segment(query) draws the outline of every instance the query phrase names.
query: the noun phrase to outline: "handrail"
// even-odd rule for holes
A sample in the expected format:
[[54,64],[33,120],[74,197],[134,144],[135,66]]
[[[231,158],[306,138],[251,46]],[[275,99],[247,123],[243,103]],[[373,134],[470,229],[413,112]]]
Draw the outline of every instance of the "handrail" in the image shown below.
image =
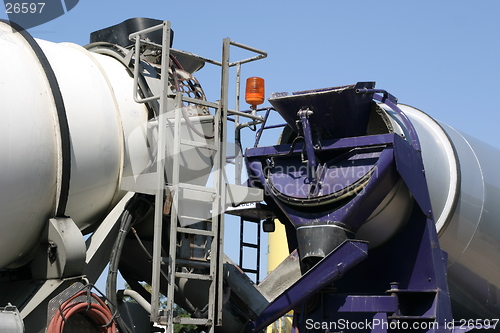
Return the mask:
[[[134,90],[138,85],[140,61],[140,49],[141,43],[152,45],[160,48],[163,46],[146,40],[141,40],[141,35],[155,31],[164,28],[164,24],[161,24],[130,34],[129,39],[135,42],[134,55],[136,64],[134,67]],[[267,57],[267,52],[234,41],[230,41],[230,45],[259,54],[256,56],[229,63],[229,67],[243,64],[262,59]],[[170,52],[174,52],[191,58],[223,67],[221,62],[192,53],[176,49],[170,48]],[[250,114],[235,110],[227,109],[228,113],[239,116],[248,118],[260,123],[263,121],[263,117],[254,114]],[[218,108],[218,104],[186,97],[184,97],[183,100],[191,103],[214,108]],[[134,101],[138,103],[145,103],[160,99],[160,96],[153,96],[142,98],[137,95],[137,90],[134,93]]]
[[169,25],[165,23],[155,26],[133,33],[129,35],[129,39],[133,41],[135,38],[135,59],[133,79],[134,79],[133,86],[134,91],[133,94],[134,101],[137,103],[145,103],[156,100],[160,100],[160,96],[152,96],[144,98],[137,97],[137,89],[139,77],[140,59],[140,50],[141,40],[140,36],[143,34],[158,30],[163,28],[163,33],[164,37],[167,33],[166,29],[167,30]]
[[247,63],[265,58],[267,57],[267,52],[263,51],[259,49],[255,48],[239,43],[232,41],[229,43],[234,46],[251,52],[258,53],[259,55],[245,59],[238,61],[229,63],[229,67],[230,67],[237,66],[235,65]]

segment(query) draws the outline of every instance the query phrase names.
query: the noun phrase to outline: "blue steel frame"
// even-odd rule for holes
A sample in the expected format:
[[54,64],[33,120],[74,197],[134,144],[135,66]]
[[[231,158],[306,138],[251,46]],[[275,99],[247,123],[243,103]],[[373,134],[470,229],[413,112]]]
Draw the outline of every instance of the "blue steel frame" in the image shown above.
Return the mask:
[[[369,252],[366,243],[349,239],[336,248],[307,272],[291,287],[270,304],[257,320],[248,325],[247,332],[258,332],[292,308],[296,311],[294,316],[295,330],[299,332],[341,332],[340,325],[349,332],[403,332],[411,326],[413,332],[453,332],[451,307],[446,277],[447,255],[439,246],[418,140],[411,123],[405,122],[410,134],[410,143],[396,134],[386,134],[338,139],[322,143],[321,152],[339,150],[337,149],[386,145],[378,163],[386,164],[391,179],[395,177],[403,180],[416,202],[408,222],[398,234],[386,244]],[[265,189],[267,205],[281,211],[276,214],[297,226],[318,218],[317,212],[295,214],[294,209],[273,196],[264,177],[263,168],[269,157],[302,153],[304,143],[294,146],[284,145],[248,149],[245,156],[251,185]],[[389,106],[404,119],[407,119],[388,93],[382,97],[377,95],[373,97]],[[359,224],[367,214],[365,206],[354,203],[349,210],[358,212],[353,224]],[[376,187],[372,187],[378,196],[386,192]],[[292,238],[291,248],[296,245]],[[382,92],[370,90],[365,93]]]

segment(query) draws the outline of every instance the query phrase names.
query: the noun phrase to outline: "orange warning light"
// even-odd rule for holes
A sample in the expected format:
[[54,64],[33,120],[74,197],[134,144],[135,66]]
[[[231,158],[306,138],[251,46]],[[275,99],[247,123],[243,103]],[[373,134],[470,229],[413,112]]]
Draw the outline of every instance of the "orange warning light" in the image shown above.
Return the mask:
[[246,82],[246,88],[245,99],[247,103],[251,105],[254,110],[257,105],[263,104],[265,97],[264,79],[259,77],[249,77]]

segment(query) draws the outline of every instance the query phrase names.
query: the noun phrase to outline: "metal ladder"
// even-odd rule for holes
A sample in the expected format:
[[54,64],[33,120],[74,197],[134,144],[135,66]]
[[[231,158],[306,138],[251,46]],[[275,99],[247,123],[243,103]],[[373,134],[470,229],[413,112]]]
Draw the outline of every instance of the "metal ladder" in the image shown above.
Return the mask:
[[[232,214],[240,217],[240,238],[239,242],[240,246],[239,259],[239,266],[243,272],[247,273],[254,274],[255,278],[254,282],[259,285],[260,281],[260,276],[261,232],[262,220],[272,218],[274,214],[270,212],[266,216],[266,209],[257,204],[255,204],[253,208],[249,208],[248,211],[254,211],[249,214],[233,212]],[[263,131],[267,129],[284,127],[287,124],[283,124],[268,126],[266,125],[270,115],[271,110],[275,110],[271,107],[255,109],[254,112],[265,111],[265,115],[263,118],[259,128],[256,133],[254,147],[258,147]],[[235,160],[235,166],[236,170],[235,175],[235,183],[241,183],[242,163],[243,155],[239,154]],[[255,241],[245,241],[245,225],[256,225]],[[253,260],[253,266],[244,265],[244,262],[249,262],[244,259],[249,257],[246,253],[245,249],[255,249],[255,260]],[[235,122],[236,132],[241,131],[242,128],[254,125],[255,123],[240,124],[238,117],[235,117]],[[242,151],[242,142],[238,141],[239,151]],[[241,136],[238,132],[235,136],[239,138]],[[236,75],[239,76],[239,71]]]
[[[228,109],[229,68],[237,65],[237,82],[239,86],[239,73],[241,64],[264,58],[268,55],[265,52],[237,43],[226,37],[223,41],[222,61],[219,62],[179,50],[174,52],[222,67],[221,68],[221,92],[220,101],[213,103],[188,97],[179,92],[172,94],[169,89],[168,75],[161,75],[161,91],[159,95],[143,98],[133,97],[137,102],[142,103],[159,100],[157,157],[155,200],[154,236],[153,241],[151,321],[167,326],[167,332],[173,332],[173,324],[191,324],[207,326],[210,332],[214,332],[215,326],[222,325],[223,275],[223,256],[224,213],[229,200],[226,198],[229,185],[226,182],[225,176],[227,129],[227,113],[248,118],[255,122],[261,122],[263,118],[256,115]],[[208,318],[187,318],[174,316],[175,278],[184,278],[211,281],[208,293]],[[213,187],[198,186],[191,184],[181,183],[179,177],[181,149],[184,145],[199,148],[206,148],[213,151]],[[214,128],[214,143],[206,145],[181,138],[181,108],[184,102],[215,109]],[[200,274],[180,272],[176,268],[196,264],[177,257],[177,234],[199,235],[211,238],[209,268],[209,274]],[[210,227],[204,230],[177,226],[177,219],[187,217],[179,215],[179,206],[182,200],[187,200],[187,196],[193,204],[211,204],[211,214]],[[170,53],[170,22],[166,21],[160,25],[143,30],[130,35],[130,39],[135,39],[135,60],[138,64],[142,43],[151,44],[151,42],[141,39],[141,35],[156,30],[163,30],[161,65],[161,73],[168,73]],[[166,183],[165,175],[167,110],[175,110],[173,142],[173,155],[172,178]],[[162,258],[162,238],[165,192],[170,193],[172,200],[170,215],[170,233],[168,258]],[[167,266],[167,307],[165,312],[159,309],[160,293],[160,275],[164,274],[161,268],[162,263]],[[229,63],[230,46],[234,46],[259,54],[256,56],[235,62]],[[134,70],[134,84],[137,88],[140,65],[135,65]]]
[[[178,91],[175,96],[175,110],[174,133],[172,180],[168,182],[167,187],[172,196],[170,222],[169,257],[162,261],[168,265],[167,310],[165,321],[169,332],[175,323],[203,325],[211,327],[212,332],[214,325],[221,324],[222,292],[222,279],[223,245],[222,241],[224,217],[225,185],[223,165],[225,158],[225,151],[223,141],[215,139],[213,145],[201,145],[193,141],[188,141],[181,138],[181,123],[182,117],[181,113],[182,101],[188,101],[197,104],[201,104],[185,97]],[[184,278],[210,281],[208,304],[208,318],[193,318],[173,317],[175,282],[175,278]],[[181,145],[211,149],[214,153],[214,182],[213,187],[199,186],[180,182],[179,178],[181,151]],[[176,267],[182,264],[177,255],[177,238],[178,234],[186,234],[206,236],[211,238],[210,245],[210,266],[208,274],[201,274],[178,272]],[[180,215],[179,208],[182,200],[186,200],[191,197],[190,203],[194,205],[207,202],[211,203],[212,216],[210,221],[212,226],[206,230],[193,228],[179,227],[177,222],[179,218],[199,219],[193,216]],[[224,111],[219,103],[202,103],[216,109],[214,138],[224,138]]]
[[[260,258],[261,250],[260,252],[261,242],[261,234],[260,230],[261,226],[260,220],[256,220],[250,219],[244,217],[240,217],[240,246],[239,265],[243,272],[250,273],[255,275],[255,283],[259,285],[260,279]],[[250,224],[255,224],[257,229],[256,232],[256,238],[255,242],[245,241],[244,236],[245,225],[249,225]],[[254,267],[244,266],[244,257],[248,258],[248,255],[245,255],[245,248],[250,249],[255,249],[256,258]]]

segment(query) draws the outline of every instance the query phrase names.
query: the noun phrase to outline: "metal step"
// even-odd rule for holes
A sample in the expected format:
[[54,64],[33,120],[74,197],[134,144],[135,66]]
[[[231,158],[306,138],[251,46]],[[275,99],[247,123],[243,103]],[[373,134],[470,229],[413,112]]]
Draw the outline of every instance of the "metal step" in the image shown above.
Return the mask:
[[209,261],[205,261],[188,259],[176,259],[176,265],[186,267],[199,267],[208,268],[210,267],[210,263]]
[[213,231],[199,229],[189,228],[177,227],[177,232],[188,234],[199,235],[205,236],[214,237],[215,235]]
[[[210,262],[208,261],[197,260],[191,259],[183,259],[177,258],[176,261],[176,266],[186,267],[201,268],[209,268],[210,266]],[[166,264],[170,262],[170,258],[166,257],[162,257],[162,264]]]
[[189,324],[205,326],[210,326],[213,324],[212,320],[204,318],[198,318],[180,317],[176,317],[172,320],[174,324]]
[[181,139],[181,144],[198,148],[203,148],[216,151],[217,149],[217,147],[216,146],[212,144],[208,144],[203,142],[192,141],[192,140]]
[[178,218],[181,219],[188,219],[199,222],[206,222],[210,223],[212,221],[209,219],[203,218],[190,216],[186,215],[179,215]]
[[172,190],[176,187],[178,187],[182,189],[188,189],[203,192],[216,194],[216,190],[214,188],[198,185],[191,184],[185,183],[179,183],[176,185],[168,185],[167,187]]
[[214,188],[211,188],[202,186],[183,183],[179,183],[178,185],[167,185],[167,188],[172,194],[178,187],[179,191],[179,201],[185,200],[189,201],[193,201],[199,203],[203,203],[212,204],[216,197],[216,192]]
[[246,273],[258,274],[260,272],[256,269],[245,268],[241,267],[241,270]]
[[179,278],[183,278],[199,280],[204,280],[211,281],[213,280],[213,276],[211,275],[200,274],[188,273],[177,272],[176,271],[175,276]]
[[258,244],[243,242],[240,244],[245,247],[254,248],[258,249],[256,248],[258,248]]

